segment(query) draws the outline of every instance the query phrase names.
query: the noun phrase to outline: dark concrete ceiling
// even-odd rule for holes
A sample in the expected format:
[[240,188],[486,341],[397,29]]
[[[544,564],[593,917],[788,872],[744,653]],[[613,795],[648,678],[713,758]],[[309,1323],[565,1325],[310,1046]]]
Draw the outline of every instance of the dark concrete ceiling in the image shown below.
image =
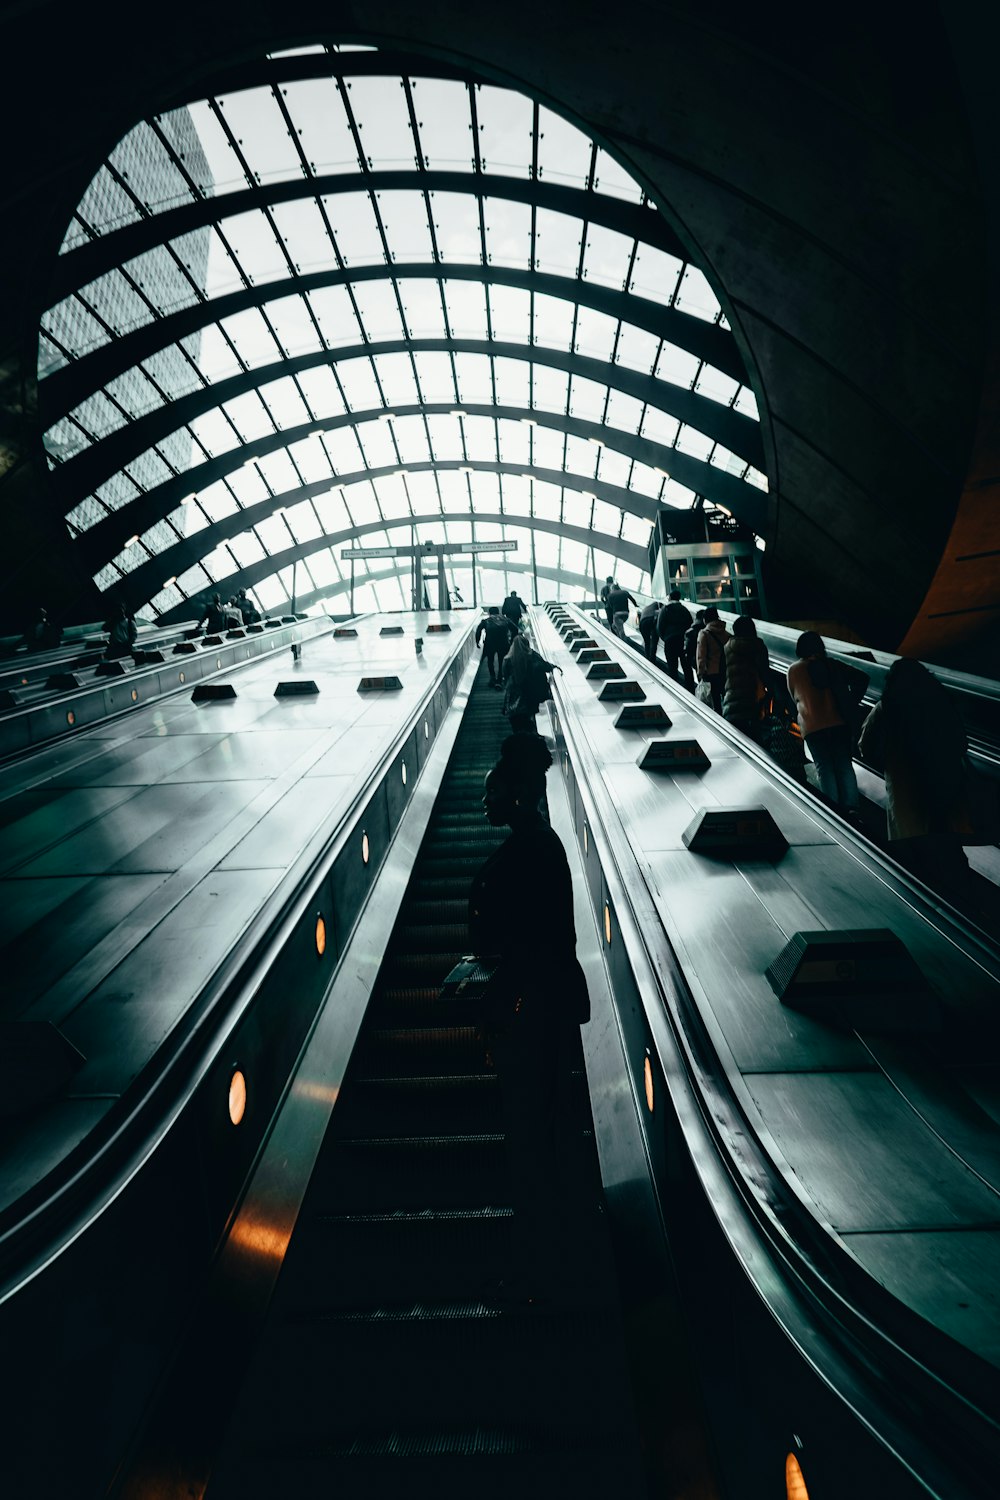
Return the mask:
[[[4,21],[5,89],[0,104],[8,149],[0,198],[0,441],[3,445],[4,603],[9,611],[57,594],[86,599],[90,581],[68,545],[59,497],[44,464],[35,372],[39,315],[52,302],[57,252],[70,216],[100,161],[136,120],[185,98],[225,66],[253,68],[269,49],[320,40],[350,40],[429,53],[522,90],[564,114],[610,149],[651,195],[678,240],[713,281],[754,384],[770,490],[763,519],[770,613],[781,618],[838,620],[872,643],[892,647],[919,627],[922,651],[932,656],[942,638],[932,618],[948,616],[947,639],[969,638],[997,618],[996,572],[989,564],[995,470],[983,456],[996,431],[990,316],[995,254],[984,171],[995,158],[990,112],[968,107],[975,13],[949,15],[950,36],[935,5],[911,5],[904,16],[847,6],[820,35],[801,8],[641,4],[622,14],[590,0],[484,9],[426,0],[417,8],[374,0],[363,8],[289,0],[279,4],[176,3],[160,23],[138,30],[133,8],[111,0],[96,14],[56,4],[23,7]],[[933,592],[950,588],[948,611],[934,610]],[[949,546],[954,527],[964,552]]]

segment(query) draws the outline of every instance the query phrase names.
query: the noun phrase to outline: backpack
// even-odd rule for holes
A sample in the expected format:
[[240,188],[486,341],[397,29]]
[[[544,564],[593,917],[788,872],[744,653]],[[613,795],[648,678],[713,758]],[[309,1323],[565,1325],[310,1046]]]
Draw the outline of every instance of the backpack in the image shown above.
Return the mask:
[[537,653],[533,653],[530,659],[526,676],[524,692],[524,697],[539,705],[552,697],[549,678],[542,659]]

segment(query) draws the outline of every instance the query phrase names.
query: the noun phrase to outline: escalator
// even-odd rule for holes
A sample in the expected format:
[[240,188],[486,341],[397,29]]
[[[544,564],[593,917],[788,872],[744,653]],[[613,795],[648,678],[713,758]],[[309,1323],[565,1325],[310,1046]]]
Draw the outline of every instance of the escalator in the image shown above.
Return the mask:
[[468,945],[466,914],[471,877],[507,831],[491,828],[482,810],[483,777],[497,756],[505,724],[481,667],[287,1253],[264,1327],[207,1486],[208,1500],[304,1495],[477,1497],[641,1495],[645,1489],[580,1049],[572,1069],[573,1129],[587,1138],[588,1164],[578,1211],[584,1231],[560,1296],[531,1301],[506,1300],[496,1284],[510,1275],[512,1212],[497,1080],[469,1001],[439,998],[441,982]]

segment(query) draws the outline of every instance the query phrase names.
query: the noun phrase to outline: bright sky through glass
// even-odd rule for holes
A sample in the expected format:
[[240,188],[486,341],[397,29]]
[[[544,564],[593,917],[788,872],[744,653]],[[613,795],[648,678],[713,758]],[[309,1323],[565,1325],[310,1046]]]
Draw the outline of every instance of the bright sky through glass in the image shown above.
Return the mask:
[[[658,216],[623,169],[573,125],[519,94],[458,78],[374,73],[372,53],[311,50],[262,65],[260,82],[141,124],[117,146],[87,192],[62,246],[69,267],[75,252],[170,211],[212,200],[212,224],[188,225],[88,278],[43,318],[38,373],[57,390],[70,365],[96,378],[49,422],[45,445],[60,479],[88,475],[66,508],[72,535],[102,537],[141,501],[149,524],[129,528],[94,577],[108,591],[129,574],[161,612],[218,585],[229,591],[250,576],[266,609],[288,604],[294,558],[296,600],[325,598],[341,610],[349,572],[338,554],[352,535],[369,544],[514,539],[518,551],[483,564],[482,583],[491,596],[536,573],[568,598],[610,573],[641,588],[651,521],[658,504],[688,507],[700,496],[735,509],[743,487],[767,487],[758,467],[757,409],[718,303],[703,272],[662,247]],[[406,582],[381,561],[357,567],[357,607],[401,608]],[[462,560],[454,580],[471,599],[470,562]],[[321,63],[328,76],[295,76]]]

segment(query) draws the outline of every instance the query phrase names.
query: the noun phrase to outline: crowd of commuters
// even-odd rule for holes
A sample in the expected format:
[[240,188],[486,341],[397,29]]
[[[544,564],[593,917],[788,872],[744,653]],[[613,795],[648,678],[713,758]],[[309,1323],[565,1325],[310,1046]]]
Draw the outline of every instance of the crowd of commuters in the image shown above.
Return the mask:
[[244,589],[241,589],[224,602],[219,593],[215,593],[206,604],[197,622],[198,627],[204,622],[209,633],[215,633],[235,628],[240,628],[252,623],[258,623],[261,619],[261,614]]

